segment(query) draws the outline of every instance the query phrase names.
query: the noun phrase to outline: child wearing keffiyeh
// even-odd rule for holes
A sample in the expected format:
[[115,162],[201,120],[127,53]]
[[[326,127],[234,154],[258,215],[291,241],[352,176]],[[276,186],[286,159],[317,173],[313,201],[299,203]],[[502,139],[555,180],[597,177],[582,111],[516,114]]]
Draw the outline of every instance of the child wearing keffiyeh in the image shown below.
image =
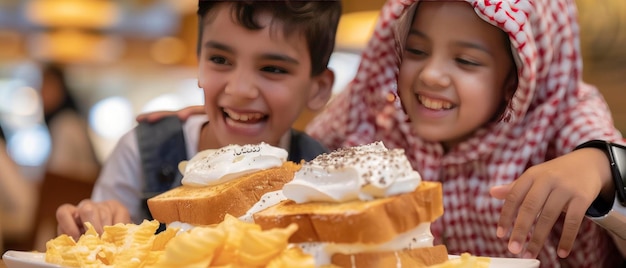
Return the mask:
[[383,8],[373,36],[364,52],[357,76],[307,128],[309,133],[331,149],[381,140],[388,148],[403,148],[415,168],[425,180],[443,182],[445,214],[431,226],[436,242],[445,244],[452,255],[464,252],[491,257],[537,257],[543,267],[615,267],[623,260],[610,235],[583,215],[602,187],[606,161],[598,161],[603,155],[599,150],[583,149],[572,152],[576,146],[588,140],[599,139],[617,142],[622,138],[614,126],[606,103],[596,88],[583,82],[576,7],[573,0],[487,0],[441,1],[389,0]]

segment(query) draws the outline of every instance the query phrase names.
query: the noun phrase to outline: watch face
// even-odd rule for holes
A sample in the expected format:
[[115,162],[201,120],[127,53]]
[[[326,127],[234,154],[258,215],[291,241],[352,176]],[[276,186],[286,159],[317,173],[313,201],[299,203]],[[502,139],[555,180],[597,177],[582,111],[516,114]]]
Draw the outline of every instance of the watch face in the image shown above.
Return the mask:
[[624,186],[626,185],[626,147],[618,144],[611,144],[609,147],[611,159],[610,159],[612,167],[612,173],[617,194],[618,198],[622,205],[626,205],[626,190]]

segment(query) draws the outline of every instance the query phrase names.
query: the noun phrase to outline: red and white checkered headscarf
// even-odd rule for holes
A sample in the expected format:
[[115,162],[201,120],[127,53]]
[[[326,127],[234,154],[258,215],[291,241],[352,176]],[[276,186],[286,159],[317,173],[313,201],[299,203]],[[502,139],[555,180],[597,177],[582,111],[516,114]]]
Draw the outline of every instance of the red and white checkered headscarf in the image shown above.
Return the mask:
[[[488,192],[490,187],[512,182],[528,167],[567,153],[580,143],[591,139],[620,140],[622,136],[614,127],[607,104],[596,88],[582,82],[582,65],[576,7],[574,0],[466,0],[475,10],[479,17],[508,33],[518,72],[518,87],[505,112],[503,120],[480,129],[471,137],[446,153],[440,144],[423,140],[412,133],[397,97],[396,85],[400,63],[403,40],[399,24],[408,24],[416,3],[414,0],[388,0],[382,10],[371,40],[362,55],[362,61],[355,78],[307,128],[307,132],[332,149],[382,140],[388,148],[404,148],[409,159],[425,180],[442,181],[444,189],[445,215],[431,226],[438,243],[445,243],[451,253],[469,252],[478,255],[498,257],[514,257],[507,251],[507,241],[496,238],[495,229],[503,202],[490,197]],[[606,232],[588,220],[584,221],[571,255],[565,261],[576,267],[611,267],[609,254],[618,255]],[[560,267],[556,251],[561,227],[556,227],[539,256],[543,267]]]

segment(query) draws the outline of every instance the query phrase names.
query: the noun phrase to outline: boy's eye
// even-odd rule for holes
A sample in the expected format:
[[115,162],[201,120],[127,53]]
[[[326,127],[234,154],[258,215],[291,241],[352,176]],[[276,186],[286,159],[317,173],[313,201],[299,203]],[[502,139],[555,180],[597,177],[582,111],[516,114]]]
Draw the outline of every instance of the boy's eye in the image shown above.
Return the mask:
[[225,64],[229,64],[227,59],[223,57],[219,56],[213,56],[209,57],[209,60],[214,63],[222,65]]
[[287,73],[287,71],[285,69],[274,66],[267,66],[262,68],[261,67],[261,71],[272,73],[280,74]]

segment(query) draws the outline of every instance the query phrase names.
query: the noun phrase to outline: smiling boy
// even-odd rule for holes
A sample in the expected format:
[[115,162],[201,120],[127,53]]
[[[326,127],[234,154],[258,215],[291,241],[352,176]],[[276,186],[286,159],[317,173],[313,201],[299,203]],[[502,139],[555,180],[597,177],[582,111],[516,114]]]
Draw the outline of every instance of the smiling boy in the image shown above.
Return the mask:
[[[264,142],[287,149],[290,161],[310,160],[327,149],[303,133],[295,131],[291,127],[303,109],[307,108],[314,111],[322,109],[330,98],[335,74],[326,67],[334,47],[334,38],[341,11],[340,1],[199,1],[199,56],[198,85],[203,89],[206,115],[195,116],[184,122],[182,126],[188,160],[199,151],[218,148],[231,144],[253,144]],[[77,205],[65,204],[57,209],[58,232],[68,234],[77,239],[80,234],[84,222],[89,220],[100,233],[103,226],[124,222],[140,222],[144,217],[145,181],[135,129],[120,140],[100,174],[91,199],[82,201]]]

